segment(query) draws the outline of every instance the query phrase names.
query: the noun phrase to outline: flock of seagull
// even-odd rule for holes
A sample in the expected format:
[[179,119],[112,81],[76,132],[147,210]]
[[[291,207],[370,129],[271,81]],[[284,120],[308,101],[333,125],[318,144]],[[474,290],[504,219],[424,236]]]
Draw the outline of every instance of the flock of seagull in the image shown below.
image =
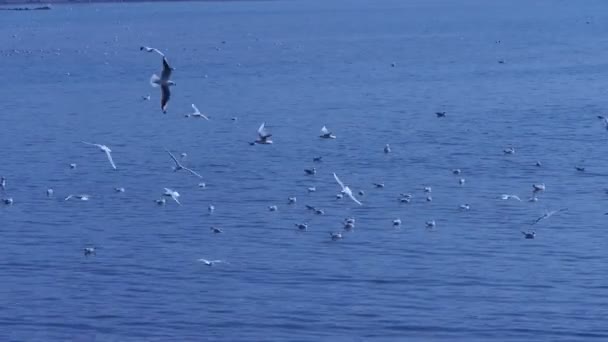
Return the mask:
[[[158,49],[141,45],[140,51],[159,54],[162,58],[162,69],[159,76],[154,73],[150,78],[151,86],[160,88],[160,110],[166,114],[168,105],[171,98],[171,87],[176,84],[171,79],[172,73],[175,69],[170,65],[164,53]],[[351,188],[342,181],[337,174],[333,172],[333,177],[338,186],[337,200],[347,197],[360,207],[364,205]],[[257,130],[257,138],[249,145],[266,145],[273,144],[272,135],[268,130],[264,121]],[[204,178],[197,172],[183,165],[177,157],[169,150],[165,149],[173,165],[173,172],[183,171],[200,179]],[[356,220],[352,217],[344,218],[342,231],[330,232],[330,239],[335,241],[343,238],[343,233],[354,229]],[[165,188],[160,198],[154,201],[159,205],[165,205],[168,198],[181,206],[179,192],[169,188]],[[116,170],[117,166],[112,157],[112,150],[106,145],[82,141],[86,145],[96,147],[99,151],[103,152],[112,168]],[[565,212],[568,208],[562,208],[547,212],[529,223],[533,226],[559,213]],[[185,117],[191,117],[209,120],[208,116],[200,112],[196,105],[191,104],[193,112],[185,114]],[[532,185],[532,196],[529,201],[539,201],[535,194],[545,191],[546,187],[544,183]],[[338,138],[324,125],[320,131],[319,138],[324,139],[334,139]],[[70,194],[63,199],[66,201],[74,199],[85,201],[89,200],[90,196],[86,194]],[[519,196],[512,194],[500,194],[497,199],[523,201]],[[532,239],[536,238],[536,232],[532,230],[521,231],[524,239]],[[85,256],[95,255],[97,249],[93,246],[88,246],[83,249]],[[399,201],[403,203],[409,203],[414,195],[410,194],[400,194]],[[226,261],[218,260],[198,259],[205,265],[210,266]],[[7,182],[6,177],[0,177],[0,191],[6,194]],[[319,215],[325,214],[322,209],[307,205],[307,209]],[[295,223],[296,230],[307,231],[308,223]],[[432,201],[431,192],[431,187],[425,187],[426,201]],[[11,205],[15,202],[12,197],[6,197],[1,200],[6,205]],[[213,234],[223,234],[222,229],[213,226],[209,228]],[[435,228],[436,224],[435,220],[426,221],[426,228],[431,229]],[[608,131],[608,117],[598,116],[604,126]],[[402,224],[401,219],[395,218],[392,222],[393,227],[399,228]],[[510,146],[503,150],[504,154],[515,154],[515,149]],[[315,167],[303,170],[309,175],[315,175],[317,171]],[[390,145],[386,144],[383,150],[385,154],[392,153]],[[446,112],[435,112],[437,118],[446,118]],[[288,204],[296,204],[296,197],[288,197]],[[462,210],[470,210],[469,204],[463,204],[458,207]],[[47,189],[47,197],[55,195],[53,189]],[[267,210],[274,211],[278,210],[276,205],[270,205]],[[372,183],[377,188],[384,188],[384,183]],[[451,171],[455,175],[461,175],[461,170],[455,169]],[[208,210],[211,214],[215,209],[213,205],[209,205]],[[323,157],[314,157],[313,162],[320,162]],[[317,191],[314,186],[307,189],[309,193]],[[460,177],[459,182],[461,186],[465,184],[465,179]],[[115,188],[115,192],[124,192],[125,188]],[[150,100],[150,96],[143,96],[143,100]],[[75,169],[77,164],[70,164],[70,168]],[[201,182],[198,187],[206,187],[205,183]],[[357,195],[364,196],[362,189]],[[540,167],[541,163],[536,161],[536,166]],[[577,168],[578,171],[584,171],[584,168]],[[185,154],[180,155],[184,158]]]

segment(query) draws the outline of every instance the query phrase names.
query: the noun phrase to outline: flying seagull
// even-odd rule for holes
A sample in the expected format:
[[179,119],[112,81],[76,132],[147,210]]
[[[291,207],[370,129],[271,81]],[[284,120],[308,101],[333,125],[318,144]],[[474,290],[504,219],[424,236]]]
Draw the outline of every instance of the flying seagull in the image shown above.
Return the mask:
[[83,141],[81,142],[88,145],[89,145],[98,147],[101,151],[105,152],[106,155],[114,170],[115,169],[116,171],[117,168],[115,164],[111,155],[112,150],[105,145],[91,143]]
[[250,143],[250,145],[261,144],[271,144],[274,142],[269,138],[273,135],[269,133],[268,132],[265,127],[265,123],[263,122],[258,129],[258,134],[259,138],[252,143]]
[[552,216],[557,213],[566,211],[569,209],[565,208],[562,208],[562,209],[550,211],[548,211],[538,218],[531,224],[533,225],[539,223],[539,222]]
[[197,105],[193,104],[191,105],[194,111],[193,113],[187,114],[186,113],[186,117],[190,117],[191,116],[195,118],[204,118],[205,120],[209,120],[209,119],[206,115],[202,114],[196,106]]
[[342,188],[341,192],[347,195],[356,203],[360,205],[362,205],[362,203],[355,198],[353,194],[351,189],[347,186],[346,187],[334,172],[333,175],[336,181],[340,186]]
[[161,72],[161,76],[153,74],[150,79],[150,84],[155,87],[161,86],[161,107],[162,111],[166,114],[167,105],[170,98],[170,87],[176,84],[170,80],[171,74],[174,69],[168,63],[167,59],[163,55],[163,68]]
[[331,133],[326,127],[327,126],[323,126],[321,129],[321,133],[320,137],[322,138],[329,139],[336,139],[336,136]]
[[217,263],[221,263],[224,261],[220,260],[209,260],[202,258],[197,260],[200,262],[204,262],[203,263],[208,266],[212,266]]
[[140,49],[142,51],[149,52],[153,52],[157,53],[161,56],[164,57],[165,55],[159,50],[158,49],[146,46],[141,46]]
[[171,197],[177,204],[181,206],[181,204],[178,199],[180,196],[180,194],[176,191],[172,190],[168,188],[164,188],[165,192],[164,191],[163,196]]
[[505,200],[514,199],[518,201],[521,201],[521,199],[520,197],[516,195],[503,194],[499,196],[500,199]]
[[164,150],[169,154],[171,158],[174,161],[175,165],[173,169],[175,173],[176,172],[180,170],[185,170],[189,172],[193,175],[198,176],[196,177],[202,178],[202,176],[196,172],[189,168],[183,166],[176,158],[171,152],[166,149]]

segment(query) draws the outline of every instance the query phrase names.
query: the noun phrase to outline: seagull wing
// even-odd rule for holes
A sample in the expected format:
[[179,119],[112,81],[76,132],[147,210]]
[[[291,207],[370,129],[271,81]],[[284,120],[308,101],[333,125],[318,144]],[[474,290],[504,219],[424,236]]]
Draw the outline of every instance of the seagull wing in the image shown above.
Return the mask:
[[510,195],[510,197],[519,201],[521,201],[520,197],[519,197],[516,195]]
[[107,157],[113,168],[114,169],[116,170],[117,168],[115,164],[111,155],[111,152],[107,149],[105,149],[104,152],[106,153]]
[[200,178],[203,178],[200,174],[189,168],[185,167],[183,167],[183,169]]
[[162,113],[166,113],[167,106],[171,95],[170,89],[168,85],[162,85],[161,88],[161,110],[164,112]]
[[66,201],[72,198],[74,196],[71,194],[67,196],[64,200],[65,201]]
[[[170,156],[172,160],[173,160],[177,167],[182,167],[178,160],[176,158],[169,150],[165,149],[165,150]],[[166,187],[165,190],[168,190]]]
[[171,197],[177,204],[181,206],[181,203],[179,201],[177,196],[173,193],[172,192]]
[[348,191],[347,194],[353,201],[359,205],[362,205],[362,203],[356,199],[352,193],[352,191]]
[[337,173],[333,173],[333,175],[335,179],[342,189],[343,191],[345,188],[345,186],[341,181],[336,174]]
[[194,114],[201,114],[201,113],[198,108],[197,108],[195,104],[193,104],[191,105],[194,111],[193,115]]
[[163,69],[161,73],[161,79],[165,81],[167,81],[169,80],[173,69],[172,69],[168,63],[167,59],[164,56],[163,58]]

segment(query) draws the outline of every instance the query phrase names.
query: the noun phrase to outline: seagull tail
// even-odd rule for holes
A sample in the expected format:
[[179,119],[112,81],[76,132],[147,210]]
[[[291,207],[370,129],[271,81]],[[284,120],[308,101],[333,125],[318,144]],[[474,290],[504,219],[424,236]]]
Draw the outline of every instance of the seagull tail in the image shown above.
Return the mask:
[[151,86],[156,87],[158,87],[160,82],[160,77],[158,75],[154,74],[150,77],[150,82]]

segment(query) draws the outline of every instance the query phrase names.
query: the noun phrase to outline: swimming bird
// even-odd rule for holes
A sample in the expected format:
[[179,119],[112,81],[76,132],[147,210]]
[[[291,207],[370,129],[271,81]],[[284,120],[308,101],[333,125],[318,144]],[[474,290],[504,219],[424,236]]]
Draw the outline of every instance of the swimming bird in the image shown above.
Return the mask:
[[149,52],[153,52],[157,53],[161,56],[164,57],[165,55],[159,50],[155,48],[145,46],[141,46],[140,49],[142,51]]
[[461,174],[461,170],[459,169],[453,169],[452,172],[454,175],[458,175]]
[[49,190],[48,188],[46,192],[47,196],[48,197],[49,197],[53,196],[54,190],[51,188],[49,188]]
[[179,201],[180,194],[176,191],[172,190],[168,188],[164,188],[165,192],[164,191],[163,196],[171,197],[177,204],[181,206],[181,204]]
[[303,223],[297,224],[296,222],[295,226],[296,226],[298,230],[302,231],[306,231],[308,227],[309,226],[305,223]]
[[85,256],[95,255],[96,253],[96,248],[94,247],[86,247],[82,249],[84,250],[83,251]]
[[314,186],[310,187],[308,187],[307,190],[309,193],[316,192],[316,187]]
[[334,178],[339,185],[343,189],[340,191],[350,197],[353,201],[359,205],[362,205],[362,203],[354,197],[354,196],[351,189],[347,186],[346,187],[334,172],[333,174]]
[[5,177],[1,177],[0,180],[0,187],[2,190],[6,190],[6,179]]
[[343,238],[343,237],[342,233],[338,232],[330,232],[330,236],[333,241],[339,240]]
[[221,229],[214,226],[213,226],[209,228],[211,229],[210,230],[214,233],[216,234],[220,233],[224,233],[223,232]]
[[15,202],[14,201],[12,197],[7,198],[3,199],[3,203],[6,205],[11,205]]
[[432,195],[431,197],[430,195],[426,197],[426,201],[429,202],[431,202],[433,200]]
[[462,210],[468,210],[470,209],[470,205],[468,204],[463,204],[458,207]]
[[528,201],[529,202],[537,202],[539,200],[537,196],[533,196],[529,198]]
[[309,210],[314,211],[317,209],[315,207],[307,204],[307,205],[304,206]]
[[514,147],[509,147],[503,150],[504,155],[505,154],[514,154],[515,152],[515,151]]
[[114,188],[115,192],[119,193],[123,193],[125,192],[125,188],[123,187],[118,187]]
[[176,85],[175,82],[171,81],[170,79],[173,69],[168,63],[167,59],[163,55],[163,61],[162,59],[163,67],[160,78],[157,74],[153,74],[150,79],[150,84],[154,87],[160,86],[161,90],[161,109],[166,115],[168,102],[171,96],[170,87]]
[[206,188],[206,183],[204,182],[200,182],[198,185],[199,188]]
[[277,211],[278,209],[279,208],[275,205],[271,205],[268,207],[269,211]]
[[90,195],[84,194],[79,194],[77,195],[71,194],[64,198],[64,201],[70,200],[70,199],[74,198],[78,199],[82,201],[87,201],[90,199]]
[[202,258],[197,260],[200,262],[204,262],[203,263],[208,266],[212,266],[218,263],[222,263],[224,261],[220,260],[209,260]]
[[432,187],[428,186],[427,186],[423,188],[423,191],[426,193],[431,193],[432,191]]
[[258,139],[251,143],[250,142],[251,145],[260,144],[271,144],[274,142],[270,139],[272,135],[266,130],[265,126],[265,122],[263,122],[258,129]]
[[313,169],[306,169],[304,170],[306,174],[311,175],[315,175],[316,173],[317,172],[315,167],[311,168]]
[[295,204],[297,200],[297,198],[295,197],[289,197],[288,200],[288,204]]
[[155,203],[160,206],[160,205],[164,205],[166,204],[166,200],[164,198],[160,198],[160,199],[155,200]]
[[584,172],[585,171],[585,167],[579,166],[575,166],[575,169],[580,172]]
[[96,144],[83,141],[81,142],[88,145],[99,147],[98,148],[105,153],[110,163],[114,170],[118,169],[117,168],[114,162],[111,154],[112,150],[105,145],[100,144]]
[[364,194],[365,194],[363,190],[359,190],[358,193],[359,196],[364,196]]
[[431,220],[426,222],[426,227],[430,229],[434,228],[436,225],[436,224],[435,220]]
[[539,222],[552,216],[557,213],[567,211],[568,209],[566,208],[562,208],[562,209],[550,211],[545,212],[542,216],[536,219],[532,224],[533,225],[539,223]]
[[596,117],[601,120],[606,130],[608,130],[608,118],[604,116],[600,115]]
[[208,206],[208,211],[211,215],[215,210],[215,209],[214,205],[209,204],[211,205]]
[[386,144],[384,148],[384,153],[387,154],[391,152],[391,149],[389,144]]
[[202,176],[193,170],[189,168],[183,166],[175,157],[169,150],[165,149],[165,150],[170,156],[173,161],[174,161],[175,165],[173,168],[174,172],[176,172],[180,170],[184,170],[187,171],[193,175],[198,177],[201,178],[202,178]]
[[544,183],[539,183],[541,184],[533,184],[533,192],[545,191],[546,187]]
[[440,112],[437,112],[435,113],[438,118],[441,118],[446,117],[446,112],[444,111]]
[[398,227],[401,226],[402,222],[401,219],[398,218],[393,220],[393,225],[394,227]]
[[78,166],[77,165],[76,163],[72,163],[70,164],[69,165],[70,169],[74,169]]
[[326,127],[327,126],[323,126],[321,129],[321,133],[320,137],[322,138],[329,139],[336,139],[336,136],[331,133]]
[[535,166],[537,167],[541,167],[542,165],[543,164],[539,161],[536,161]]
[[385,184],[383,183],[371,183],[377,188],[384,188],[385,186]]
[[195,105],[196,104],[191,104],[192,107],[194,111],[195,112],[184,115],[187,117],[193,116],[191,117],[198,118],[202,118],[208,121],[209,119],[206,115],[202,114],[199,110]]
[[530,232],[526,232],[522,231],[522,235],[523,234],[525,239],[534,239],[536,234],[534,231]]
[[324,215],[325,213],[325,211],[323,209],[315,208],[314,212],[316,213],[314,214],[320,215]]
[[148,101],[152,98],[151,97],[150,95],[145,95],[147,96],[142,96],[142,101]]
[[336,199],[342,199],[343,198],[343,194],[342,193],[338,193],[337,195],[336,193]]
[[500,199],[505,200],[514,199],[520,201],[521,201],[520,197],[516,195],[503,194],[499,196]]
[[313,162],[322,162],[322,158],[324,157],[320,156],[318,157],[313,157]]
[[465,184],[466,180],[464,178],[460,178],[459,181],[459,185],[461,185],[461,186]]

